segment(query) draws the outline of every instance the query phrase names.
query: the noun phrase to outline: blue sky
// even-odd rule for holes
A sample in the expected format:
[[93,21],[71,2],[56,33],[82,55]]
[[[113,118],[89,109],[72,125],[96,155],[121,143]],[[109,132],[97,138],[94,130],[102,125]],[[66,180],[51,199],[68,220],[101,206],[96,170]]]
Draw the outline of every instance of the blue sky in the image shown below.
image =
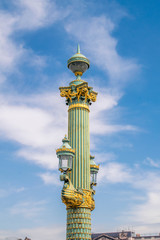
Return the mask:
[[66,62],[76,51],[77,42],[81,47],[81,52],[90,59],[91,68],[82,76],[99,94],[96,102],[91,106],[90,119],[91,145],[91,154],[95,155],[96,162],[100,164],[100,168],[96,190],[96,207],[92,215],[92,232],[102,232],[122,230],[132,230],[138,233],[149,233],[159,232],[160,224],[160,160],[159,145],[160,139],[159,130],[160,114],[159,78],[160,72],[159,63],[160,49],[159,45],[160,37],[160,2],[145,0],[90,1],[76,0],[62,1],[44,0],[19,0],[13,1],[1,0],[0,5],[0,156],[1,161],[0,176],[0,240],[9,237],[30,237],[36,240],[65,239],[66,210],[60,199],[62,184],[59,180],[58,163],[54,150],[61,145],[61,140],[67,132],[67,109],[63,98],[59,96],[59,86],[67,86],[75,77],[67,68]]

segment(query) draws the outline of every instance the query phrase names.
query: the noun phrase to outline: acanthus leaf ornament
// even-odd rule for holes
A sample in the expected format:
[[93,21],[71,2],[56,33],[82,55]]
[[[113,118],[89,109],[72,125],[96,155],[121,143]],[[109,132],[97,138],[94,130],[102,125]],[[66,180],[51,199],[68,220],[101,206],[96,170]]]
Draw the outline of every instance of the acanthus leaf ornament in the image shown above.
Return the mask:
[[58,88],[60,89],[60,96],[62,97],[66,97],[66,100],[69,100],[72,104],[72,98],[76,97],[79,103],[80,99],[80,98],[84,98],[85,99],[85,103],[87,103],[88,100],[92,100],[90,101],[95,102],[96,100],[97,95],[98,93],[94,91],[93,91],[91,87],[88,87],[88,83],[86,82],[83,83],[78,85],[79,86],[72,85],[69,87],[62,87]]

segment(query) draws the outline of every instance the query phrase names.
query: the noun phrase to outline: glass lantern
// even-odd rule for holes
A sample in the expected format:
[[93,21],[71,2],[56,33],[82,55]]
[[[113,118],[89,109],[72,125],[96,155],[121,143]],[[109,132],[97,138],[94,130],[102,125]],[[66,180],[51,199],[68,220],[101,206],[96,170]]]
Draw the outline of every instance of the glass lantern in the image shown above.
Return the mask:
[[90,174],[90,180],[92,185],[96,185],[97,183],[97,172],[96,172],[92,170]]
[[65,154],[64,155],[60,155],[59,158],[59,169],[60,169],[65,172],[68,170],[72,170],[72,168],[73,156],[72,156]]
[[71,147],[69,144],[69,139],[68,141],[67,137],[66,135],[62,141],[63,143],[60,148],[56,150],[57,157],[59,158],[59,170],[62,172],[66,173],[68,171],[72,170],[73,158],[75,154],[75,152]]
[[94,156],[91,156],[90,154],[90,180],[91,186],[96,186],[97,184],[97,174],[99,170],[99,165],[96,165],[95,161],[94,160]]

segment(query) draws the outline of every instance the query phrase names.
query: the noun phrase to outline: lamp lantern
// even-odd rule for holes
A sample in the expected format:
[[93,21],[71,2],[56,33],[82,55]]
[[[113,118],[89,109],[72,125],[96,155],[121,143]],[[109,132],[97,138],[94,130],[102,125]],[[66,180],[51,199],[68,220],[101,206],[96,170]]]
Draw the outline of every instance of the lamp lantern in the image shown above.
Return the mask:
[[75,155],[74,151],[69,144],[69,139],[68,141],[67,137],[66,135],[62,141],[63,142],[62,146],[58,149],[56,151],[57,156],[59,159],[59,169],[60,171],[65,173],[65,172],[73,170],[72,169],[73,161],[74,153]]
[[94,159],[95,157],[94,156],[90,156],[90,177],[91,185],[96,186],[97,184],[97,176],[99,169],[99,165],[96,165],[95,161],[94,163]]

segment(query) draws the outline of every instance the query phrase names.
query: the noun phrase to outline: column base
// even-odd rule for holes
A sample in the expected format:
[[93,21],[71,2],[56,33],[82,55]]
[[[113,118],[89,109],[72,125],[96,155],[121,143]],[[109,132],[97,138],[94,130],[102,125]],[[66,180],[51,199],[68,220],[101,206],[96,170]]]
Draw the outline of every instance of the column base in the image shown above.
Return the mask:
[[91,240],[91,210],[86,208],[76,208],[72,209],[68,209],[67,212],[67,240],[75,240],[73,239],[80,240]]

